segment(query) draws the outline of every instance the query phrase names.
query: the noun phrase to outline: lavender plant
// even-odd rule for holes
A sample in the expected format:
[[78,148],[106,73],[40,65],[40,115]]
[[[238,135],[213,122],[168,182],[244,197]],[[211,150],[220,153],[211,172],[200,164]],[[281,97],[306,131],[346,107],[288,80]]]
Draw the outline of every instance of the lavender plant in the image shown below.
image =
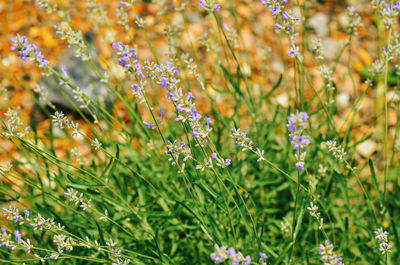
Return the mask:
[[[50,100],[46,85],[35,83],[32,89],[47,126],[29,118],[23,106],[17,106],[2,93],[1,138],[5,162],[0,160],[0,195],[1,203],[0,262],[6,264],[230,264],[234,265],[301,264],[397,264],[400,259],[398,244],[399,203],[398,152],[393,135],[398,133],[397,114],[394,128],[389,125],[389,92],[398,90],[399,80],[392,88],[389,78],[398,63],[398,19],[400,4],[394,1],[371,1],[369,8],[337,6],[345,20],[342,31],[347,39],[334,61],[325,54],[324,39],[317,38],[307,24],[308,18],[319,4],[315,1],[264,0],[244,5],[239,1],[200,0],[193,3],[178,1],[116,1],[109,5],[100,1],[87,0],[85,15],[93,20],[93,32],[101,41],[101,49],[83,38],[84,29],[72,19],[76,14],[61,1],[36,1],[38,7],[51,16],[54,32],[82,61],[81,67],[91,70],[98,85],[104,86],[113,100],[111,109],[103,102],[90,98],[84,87],[54,61],[32,40],[21,33],[10,39],[11,52],[29,67],[36,67],[62,91],[71,90],[73,97],[63,93],[71,109],[63,109]],[[365,85],[356,84],[352,55],[360,40],[367,12],[376,12],[377,29],[385,40],[368,72]],[[360,107],[369,94],[383,95],[373,118],[382,130],[363,135],[357,122],[367,110]],[[352,105],[345,112],[336,107],[344,76],[348,76],[356,92],[352,96]],[[363,158],[365,144],[372,140],[380,143],[384,152]],[[277,39],[281,47],[263,37],[263,31]],[[249,7],[256,19],[242,19]],[[270,55],[261,61],[259,51]],[[197,24],[201,26],[200,32],[192,33]],[[267,42],[273,51],[266,51]]]

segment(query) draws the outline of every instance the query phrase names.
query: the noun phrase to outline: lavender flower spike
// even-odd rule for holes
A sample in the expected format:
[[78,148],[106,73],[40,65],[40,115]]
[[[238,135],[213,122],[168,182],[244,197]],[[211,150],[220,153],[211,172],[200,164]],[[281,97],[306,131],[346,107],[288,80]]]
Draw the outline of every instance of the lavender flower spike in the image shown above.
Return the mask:
[[11,50],[15,51],[18,53],[18,57],[25,61],[29,60],[30,61],[34,61],[40,68],[44,68],[48,67],[48,62],[44,57],[40,51],[38,50],[37,46],[29,42],[26,36],[20,36],[19,33],[16,37],[10,38],[13,43]]
[[308,146],[310,143],[308,136],[303,134],[306,128],[306,122],[308,121],[308,117],[307,113],[296,110],[296,113],[289,116],[287,125],[289,132],[289,140],[294,149],[297,150],[295,157],[297,161],[296,168],[300,171],[304,170],[304,159],[307,152],[301,151],[301,150]]

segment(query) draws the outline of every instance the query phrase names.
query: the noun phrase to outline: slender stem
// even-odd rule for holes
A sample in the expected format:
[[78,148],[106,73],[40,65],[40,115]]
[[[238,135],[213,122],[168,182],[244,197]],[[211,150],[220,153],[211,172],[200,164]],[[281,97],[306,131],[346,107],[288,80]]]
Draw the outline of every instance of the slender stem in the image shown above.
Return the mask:
[[[386,185],[388,173],[389,169],[388,170],[389,162],[389,155],[388,134],[388,102],[387,98],[388,82],[388,68],[389,58],[385,57],[385,65],[384,72],[385,70],[384,83],[384,109],[385,115],[384,130],[384,134],[383,138],[384,142],[385,155],[384,164],[385,162],[384,173],[384,184],[383,201],[385,201],[386,197]],[[392,30],[390,27],[389,31],[388,42],[387,41],[389,47],[391,40]]]
[[[297,188],[295,198],[294,212],[293,216],[292,229],[292,242],[291,251],[288,264],[291,264],[291,262],[294,250],[295,243],[296,239],[295,226],[297,222],[297,208],[300,192],[300,186],[301,182],[300,177],[300,171],[297,171],[297,177],[298,179],[297,184]],[[300,155],[300,151],[298,149],[298,155]]]

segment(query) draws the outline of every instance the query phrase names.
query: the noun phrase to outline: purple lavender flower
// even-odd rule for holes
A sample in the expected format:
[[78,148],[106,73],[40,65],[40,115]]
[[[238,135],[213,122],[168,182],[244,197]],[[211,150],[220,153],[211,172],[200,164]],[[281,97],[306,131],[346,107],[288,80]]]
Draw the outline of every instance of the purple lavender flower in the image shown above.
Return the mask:
[[306,147],[310,144],[310,140],[309,140],[308,136],[296,136],[293,134],[291,134],[290,137],[291,143],[293,146],[295,150],[297,150],[302,149]]
[[152,128],[152,124],[149,123],[145,121],[143,121],[144,126],[148,129],[151,129]]
[[217,262],[217,263],[221,263],[228,259],[228,255],[226,251],[227,246],[223,246],[219,247],[216,243],[214,246],[216,250],[216,251],[211,254],[210,256],[211,260]]
[[296,109],[296,114],[292,114],[287,118],[288,122],[288,130],[291,132],[298,132],[304,130],[306,127],[306,123],[308,119],[308,117],[307,113],[303,112],[298,113],[300,112],[297,110]]
[[216,4],[213,9],[214,12],[218,12],[221,8],[221,5],[220,4]]
[[329,261],[329,265],[330,264],[344,265],[344,264],[341,257],[337,257],[337,256],[333,250],[334,249],[333,245],[328,241],[330,240],[327,240],[323,243],[325,244],[321,244],[318,249],[318,252],[321,256],[321,260],[325,261],[325,262]]
[[212,122],[211,118],[210,118],[206,116],[205,118],[204,116],[205,122],[206,120],[207,125],[210,125]]
[[200,134],[196,131],[194,131],[193,130],[192,135],[194,138],[198,138]]
[[276,6],[272,8],[272,15],[274,16],[278,15],[280,11],[278,7],[277,8]]
[[297,162],[296,164],[296,168],[300,171],[304,170],[304,162]]
[[[173,100],[175,98],[176,94],[169,92],[167,94],[167,98],[171,100]],[[179,109],[178,111],[180,111]]]
[[188,114],[194,119],[192,120],[200,120],[201,116],[202,117],[197,111],[197,110],[194,109],[193,111]]
[[[112,43],[112,49],[116,50],[117,52],[117,56],[119,64],[123,67],[128,68],[133,67],[134,63],[136,67],[137,60],[133,60],[138,56],[133,48],[129,48],[128,45],[123,45],[123,43],[122,42]],[[135,69],[136,71],[140,71],[140,67],[139,70]]]
[[297,152],[295,155],[297,161],[296,168],[300,171],[304,170],[304,160],[306,153],[301,150],[306,147],[310,144],[310,140],[309,140],[308,136],[302,134],[306,128],[306,123],[308,119],[307,113],[296,110],[296,114],[291,114],[288,118],[288,122],[287,126],[289,131],[289,140],[291,144]]
[[239,265],[240,261],[241,260],[237,258],[233,258],[232,263],[232,265]]
[[164,110],[160,109],[160,112],[161,118],[165,116],[166,116],[166,114]]
[[148,62],[144,62],[143,71],[149,78],[156,79],[159,84],[167,89],[167,97],[174,105],[179,115],[175,119],[174,121],[187,122],[191,128],[193,137],[201,144],[207,143],[207,137],[212,129],[208,124],[206,127],[201,119],[202,115],[196,110],[196,106],[193,99],[194,97],[191,92],[184,93],[179,85],[180,81],[177,77],[179,73],[172,63],[173,62],[168,62],[164,65],[159,65]]
[[11,38],[11,40],[13,43],[11,50],[17,52],[19,57],[23,60],[26,61],[28,60],[33,61],[41,68],[46,68],[49,64],[40,51],[38,50],[36,45],[29,43],[29,42],[26,36],[22,36],[22,38],[19,34],[15,37]]
[[274,27],[276,30],[283,29],[283,28],[279,23],[275,23],[274,26]]
[[261,252],[259,253],[260,257],[259,263],[262,265],[266,265],[266,261],[265,263],[264,260],[267,259],[267,255],[265,253]]
[[138,84],[134,84],[131,86],[133,91],[139,91],[140,89],[139,85]]
[[282,14],[283,19],[285,19],[285,20],[289,18],[290,16],[285,10]]
[[251,259],[250,256],[246,256],[244,260],[243,261],[243,265],[249,265],[251,263]]
[[14,231],[15,240],[18,242],[22,240],[20,232],[17,230]]
[[[288,37],[289,41],[293,42],[294,38],[298,37],[298,35],[295,31],[295,27],[299,24],[300,18],[295,12],[294,10],[284,11],[287,0],[278,1],[280,0],[261,0],[263,6],[267,6],[269,8],[273,15],[279,23],[274,23],[274,28],[278,31],[284,31]],[[299,48],[292,43],[290,51],[288,53],[290,57],[294,57],[298,52]]]
[[225,165],[228,166],[231,164],[231,159],[225,159]]
[[188,92],[187,94],[186,92],[185,98],[188,98],[191,99],[195,97],[193,95],[192,92]]
[[160,84],[162,88],[166,88],[168,84],[168,78],[162,77],[161,76],[160,83]]

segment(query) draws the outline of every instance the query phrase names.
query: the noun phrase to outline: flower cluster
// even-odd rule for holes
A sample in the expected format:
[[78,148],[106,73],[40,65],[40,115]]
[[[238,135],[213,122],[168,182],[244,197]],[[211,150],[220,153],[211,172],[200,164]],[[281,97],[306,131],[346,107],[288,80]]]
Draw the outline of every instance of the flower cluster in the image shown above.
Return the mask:
[[225,167],[230,165],[231,163],[231,159],[225,159],[218,156],[217,153],[212,153],[211,156],[211,158],[216,160],[216,165],[222,168],[226,168]]
[[221,9],[221,5],[217,3],[216,4],[216,0],[199,0],[199,6],[206,9],[207,11],[212,12],[212,11],[216,12],[220,10]]
[[295,155],[297,161],[296,168],[300,171],[304,169],[304,159],[307,152],[300,151],[309,145],[310,141],[307,135],[303,135],[303,133],[306,128],[306,123],[308,119],[307,113],[296,110],[295,114],[292,113],[288,118],[287,126],[289,131],[289,139],[291,144],[297,152]]
[[81,193],[78,197],[78,191],[77,191],[72,188],[68,188],[66,193],[65,191],[64,195],[71,197],[69,201],[74,203],[75,205],[80,204],[79,207],[80,207],[84,210],[86,210],[89,208],[91,208],[91,204],[92,200],[90,199],[86,202],[83,198],[83,193]]
[[[166,115],[164,111],[161,108],[160,111],[160,117],[159,115],[157,119],[157,123],[160,127],[160,125],[163,125],[162,120],[162,118]],[[154,123],[143,121],[144,126],[148,129],[155,129],[157,127]]]
[[145,22],[144,18],[140,17],[139,16],[135,14],[135,24],[140,28],[144,28],[145,26]]
[[347,23],[346,28],[349,33],[352,34],[358,31],[356,29],[362,26],[361,17],[359,13],[358,14],[358,9],[352,6],[349,6],[346,11]]
[[333,90],[334,90],[334,87],[332,85],[332,84],[334,80],[333,75],[333,71],[329,66],[322,64],[319,68],[318,70],[325,83],[326,88]]
[[20,119],[19,114],[19,110],[14,110],[10,108],[9,107],[7,113],[3,113],[6,117],[5,123],[6,127],[4,131],[2,134],[7,137],[12,137],[14,136],[23,137],[29,132],[30,126],[27,126],[24,128],[23,124]]
[[264,253],[260,252],[259,255],[260,255],[260,259],[259,261],[260,265],[267,265],[266,261],[264,260],[267,259],[267,255]]
[[235,141],[235,145],[236,145],[242,148],[242,151],[250,150],[256,153],[258,156],[257,162],[261,162],[261,161],[265,160],[264,155],[264,150],[261,150],[257,147],[255,152],[253,148],[254,142],[248,137],[246,132],[242,132],[240,128],[236,129],[234,126],[231,131],[231,135],[230,135]]
[[39,6],[40,7],[46,10],[47,13],[51,13],[57,10],[56,6],[51,6],[50,4],[50,0],[36,0],[36,2]]
[[48,98],[48,92],[44,90],[46,89],[38,84],[37,83],[34,89],[34,91],[38,96],[39,94],[39,100],[44,104],[49,106],[54,109],[55,107]]
[[[5,215],[6,219],[10,220],[21,225],[26,223],[30,226],[35,230],[46,230],[62,232],[65,227],[55,223],[54,218],[44,218],[38,212],[37,216],[32,218],[29,211],[25,210],[22,215],[19,210],[19,209],[13,206],[9,205],[8,208],[3,208],[2,214]],[[23,240],[19,231],[18,230],[14,231],[15,238],[15,242],[11,241],[11,235],[7,233],[5,228],[2,228],[2,234],[0,234],[0,245],[7,247],[11,245],[12,249],[18,246],[24,247],[29,254],[33,247],[29,240],[30,239]],[[37,254],[34,255],[37,256]]]
[[334,248],[332,244],[330,244],[329,240],[327,240],[323,243],[325,244],[321,244],[318,249],[318,252],[321,256],[321,260],[325,262],[323,263],[326,265],[344,265],[344,264],[341,257],[337,257],[337,256],[333,250]]
[[234,29],[232,25],[229,26],[225,23],[222,24],[226,34],[226,39],[234,44],[231,46],[236,49],[239,48],[238,42],[237,39],[237,33],[236,29]]
[[25,61],[30,60],[28,61],[33,61],[41,68],[43,68],[47,70],[48,66],[49,63],[38,49],[37,46],[29,42],[26,36],[20,36],[19,33],[16,37],[10,38],[13,43],[11,50],[15,51],[18,53],[18,57]]
[[371,66],[370,66],[368,70],[369,76],[365,82],[368,86],[372,86],[373,84],[373,79],[378,75],[382,73],[383,73],[384,65],[384,61],[382,60],[375,60]]
[[283,31],[287,36],[289,40],[290,44],[290,49],[288,53],[289,56],[292,57],[299,55],[299,47],[295,44],[295,40],[299,35],[295,32],[295,28],[299,23],[300,19],[300,15],[293,10],[287,11],[284,10],[288,0],[261,0],[262,4],[270,9],[272,13],[276,20],[274,27],[277,31]]
[[381,15],[382,20],[387,28],[392,27],[395,22],[397,17],[398,17],[400,10],[400,3],[398,2],[393,3],[393,4],[384,0],[372,0],[371,3],[374,9],[378,10],[380,17]]
[[115,16],[119,19],[117,22],[117,23],[121,25],[126,32],[130,31],[129,30],[129,14],[126,8],[128,5],[128,3],[123,1],[120,1],[120,5],[116,10]]
[[28,225],[34,227],[34,230],[44,230],[42,229],[53,230],[62,231],[64,228],[60,223],[56,224],[53,217],[47,219],[40,215],[42,214],[38,213],[37,215],[38,216],[31,219],[27,218],[25,218],[26,221],[30,221]]
[[193,58],[190,57],[188,53],[182,53],[180,57],[180,59],[183,63],[188,71],[187,73],[190,75],[194,76],[200,85],[203,90],[205,89],[203,80],[201,76],[197,70],[197,64],[195,64]]
[[102,145],[98,139],[96,138],[89,140],[91,141],[91,145],[93,146],[95,150],[98,150]]
[[242,151],[250,150],[254,150],[253,149],[254,142],[248,137],[246,132],[241,132],[241,130],[240,128],[236,129],[234,126],[231,131],[231,136],[235,141],[235,145],[236,145],[242,148]]
[[24,211],[24,216],[21,215],[18,208],[15,207],[11,205],[9,205],[8,208],[3,208],[3,210],[2,214],[5,215],[6,215],[6,219],[11,220],[15,222],[18,222],[20,225],[23,224],[26,219],[29,218],[29,211],[27,210]]
[[116,50],[117,55],[119,64],[123,67],[128,69],[131,73],[133,69],[130,69],[135,67],[136,71],[140,70],[140,66],[137,60],[136,59],[137,55],[135,50],[127,45],[123,45],[123,43],[122,42],[112,43],[112,49]]
[[130,259],[126,259],[122,260],[121,257],[122,249],[118,248],[116,248],[117,242],[115,242],[110,238],[107,242],[106,240],[107,249],[110,251],[109,256],[116,261],[111,264],[114,265],[126,265],[130,263]]
[[313,51],[316,56],[316,58],[322,61],[323,60],[324,60],[323,52],[322,51],[324,46],[323,45],[321,39],[317,38],[313,38],[315,39],[311,40],[310,47],[311,45],[311,50]]
[[80,31],[74,31],[67,22],[62,22],[55,25],[56,32],[57,36],[58,34],[62,40],[67,40],[69,47],[74,47],[76,55],[84,60],[88,60],[89,59],[89,55],[87,49],[87,47],[83,39],[82,32]]
[[382,57],[387,61],[393,61],[394,59],[399,57],[400,53],[400,49],[399,36],[395,34],[392,35],[391,42],[388,42],[386,46],[387,47],[382,47]]
[[93,26],[97,27],[99,25],[97,24],[104,23],[106,20],[107,14],[106,12],[98,2],[94,0],[87,0],[88,14],[90,14],[91,18],[92,20],[93,18]]
[[73,246],[77,244],[71,237],[68,237],[62,234],[55,234],[53,238],[53,243],[56,245],[58,253],[53,253],[50,257],[50,259],[57,259],[61,253],[62,253],[66,250],[72,251],[73,250]]
[[63,129],[65,125],[67,127],[65,128],[72,129],[71,136],[75,136],[78,135],[78,126],[80,125],[72,120],[69,120],[67,116],[66,117],[62,111],[57,111],[52,115],[50,115],[51,118],[54,125],[54,127],[58,127],[61,129]]
[[310,205],[307,209],[312,217],[316,218],[319,224],[319,229],[322,229],[323,225],[323,219],[320,215],[320,212],[318,212],[318,206],[313,204],[313,202],[310,202]]
[[[195,103],[193,101],[194,97],[191,92],[183,93],[182,89],[179,85],[180,81],[178,78],[179,72],[171,62],[167,62],[166,64],[157,64],[146,59],[142,73],[142,67],[136,58],[137,56],[135,50],[120,42],[113,44],[113,49],[117,49],[117,54],[120,65],[128,69],[129,72],[140,78],[139,79],[139,84],[135,84],[132,86],[133,94],[139,97],[140,102],[144,102],[144,86],[146,83],[144,79],[146,77],[156,81],[161,87],[167,89],[167,99],[173,103],[178,112],[178,116],[175,121],[187,122],[191,128],[193,138],[196,139],[197,143],[203,146],[207,141],[208,135],[212,130],[210,125],[212,121],[209,117],[204,117],[197,111]],[[149,128],[153,127],[151,123],[145,122],[145,126]]]
[[27,253],[30,253],[33,247],[29,239],[24,240],[23,241],[22,236],[18,230],[15,230],[13,234],[14,234],[15,241],[12,240],[12,234],[7,232],[7,230],[5,227],[1,227],[0,238],[0,247],[11,247],[11,249],[15,249],[17,247],[21,247],[25,249],[26,249]]
[[[219,263],[222,263],[228,260],[232,261],[232,265],[239,265],[240,263],[243,265],[248,265],[252,262],[250,256],[246,256],[245,258],[241,252],[237,252],[232,248],[227,249],[227,246],[223,246],[219,247],[216,243],[214,246],[215,248],[215,252],[211,253],[210,257],[212,261]],[[263,256],[264,257],[265,253]]]
[[382,227],[379,227],[376,232],[375,230],[374,232],[376,236],[375,237],[379,243],[379,247],[378,249],[382,254],[383,255],[387,253],[392,252],[391,248],[393,247],[393,244],[389,244],[388,241],[388,232],[384,231]]
[[274,16],[276,16],[281,13],[282,13],[285,7],[285,4],[287,4],[287,0],[261,0],[261,2],[263,6],[267,6],[272,12],[273,17]]
[[225,159],[218,156],[217,153],[212,153],[210,157],[208,157],[204,158],[204,163],[196,166],[195,169],[199,169],[203,172],[205,168],[213,168],[213,160],[214,158],[216,162],[215,164],[219,167],[224,168],[230,165],[231,163],[231,159]]
[[291,224],[290,224],[288,219],[287,218],[283,218],[283,220],[284,221],[280,222],[280,227],[281,231],[287,234],[289,234],[291,230]]
[[[26,224],[33,228],[33,230],[45,230],[53,232],[53,241],[58,251],[50,251],[53,253],[47,258],[52,259],[56,259],[67,250],[72,251],[74,246],[83,246],[89,249],[93,247],[100,251],[101,249],[99,244],[96,239],[93,244],[88,238],[86,238],[87,242],[78,242],[71,237],[65,235],[64,227],[60,223],[56,223],[53,218],[44,218],[39,212],[36,217],[32,217],[30,212],[26,210],[22,213],[20,213],[19,209],[10,205],[6,208],[3,208],[2,214],[5,215],[5,218],[19,224],[19,225]],[[12,235],[6,232],[6,228],[2,227],[0,235],[0,246],[15,248],[16,247],[24,247],[29,254],[34,249],[29,239],[23,240],[21,233],[17,230],[14,231],[15,241],[12,241]],[[45,260],[37,254],[33,253],[35,257],[39,258],[41,260]],[[123,263],[114,263],[117,264],[125,264]]]
[[328,149],[335,157],[341,161],[342,161],[345,155],[347,154],[344,149],[341,145],[337,145],[336,141],[332,140],[330,140],[326,142]]
[[190,159],[192,159],[191,150],[185,143],[186,142],[181,141],[179,144],[177,140],[176,139],[173,143],[169,141],[167,141],[165,153],[170,156],[169,160],[171,163],[171,165],[175,165],[177,161],[178,162],[179,162],[179,158],[182,154],[183,157],[182,162],[180,166],[182,170],[186,167],[185,166],[186,162]]
[[180,81],[178,78],[179,72],[171,62],[167,62],[165,65],[161,64],[159,65],[146,61],[143,70],[147,76],[156,81],[161,87],[167,89],[167,99],[173,103],[179,115],[175,119],[175,121],[187,122],[192,130],[192,135],[199,145],[203,146],[207,141],[208,136],[212,129],[210,125],[212,122],[210,118],[204,117],[197,111],[192,92],[183,93],[182,89],[179,85]]
[[5,227],[2,227],[1,229],[2,233],[0,233],[0,247],[5,247],[14,246],[11,240],[11,234],[8,234]]
[[86,160],[82,155],[77,149],[77,147],[76,149],[75,147],[71,149],[71,155],[75,157],[79,165],[84,165],[86,161]]
[[318,67],[319,65],[318,70],[325,83],[325,87],[328,89],[334,90],[335,89],[332,84],[334,80],[333,75],[333,70],[326,64],[324,55],[323,54],[323,47],[324,49],[322,42],[319,38],[314,38],[316,39],[311,40],[310,46],[313,53],[314,53]]

